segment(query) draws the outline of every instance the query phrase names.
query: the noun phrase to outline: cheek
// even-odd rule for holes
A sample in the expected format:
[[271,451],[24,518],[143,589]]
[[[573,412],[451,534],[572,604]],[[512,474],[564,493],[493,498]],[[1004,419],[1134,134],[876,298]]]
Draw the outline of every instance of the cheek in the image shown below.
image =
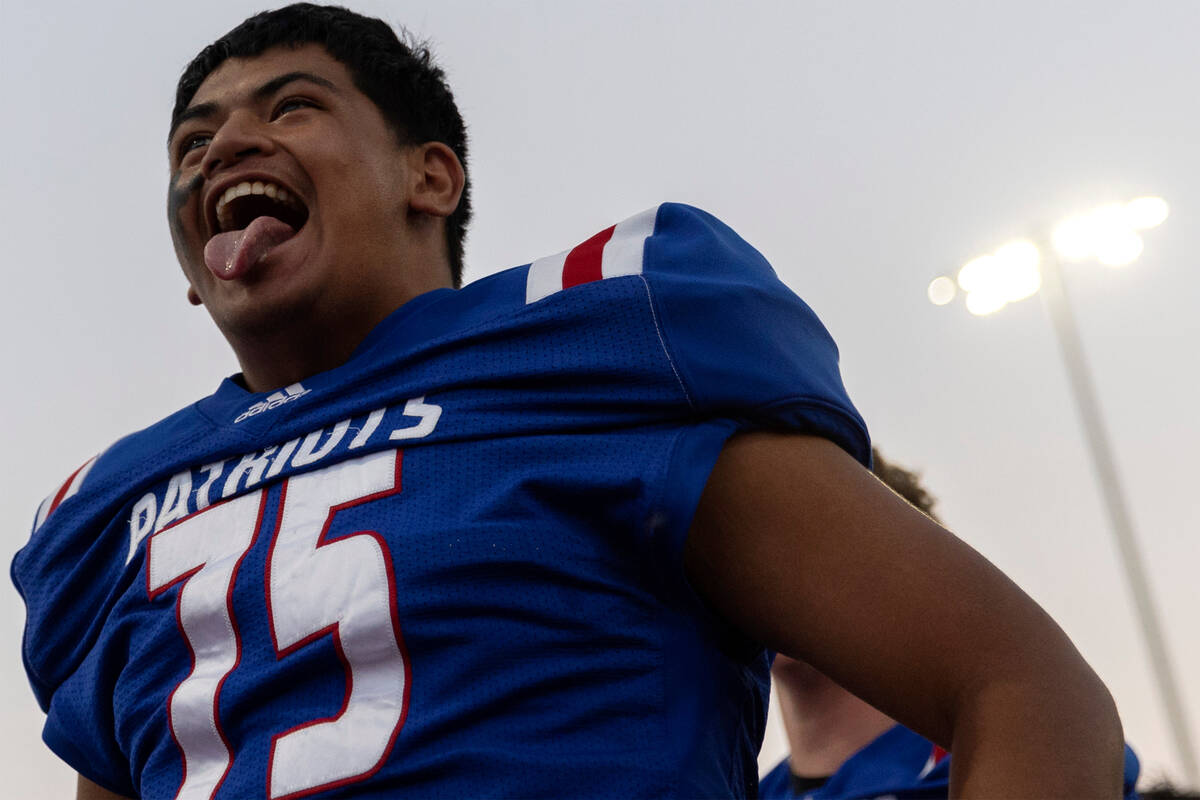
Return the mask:
[[345,224],[357,231],[368,230],[402,217],[406,199],[401,182],[392,175],[367,160],[347,162],[331,186],[330,201],[334,205],[333,214]]
[[363,244],[355,241],[366,236],[373,241],[380,238],[380,228],[396,228],[406,206],[405,181],[405,163],[401,152],[396,149],[390,131],[364,137],[360,131],[351,135],[340,128],[326,128],[320,135],[308,138],[293,151],[301,165],[307,167],[315,188],[319,214],[333,223],[325,229],[329,233],[345,233],[347,247]]
[[198,190],[203,181],[202,176],[198,175],[191,178],[181,178],[178,172],[173,175],[168,192],[167,203],[168,220],[173,240],[178,254],[184,243],[186,228],[185,220],[193,216],[195,208],[199,201],[198,196]]

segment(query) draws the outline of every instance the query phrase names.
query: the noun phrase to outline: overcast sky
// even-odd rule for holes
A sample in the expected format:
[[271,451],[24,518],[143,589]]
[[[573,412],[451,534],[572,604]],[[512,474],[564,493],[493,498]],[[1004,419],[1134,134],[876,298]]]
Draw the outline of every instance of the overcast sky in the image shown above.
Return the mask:
[[[995,247],[1101,203],[1161,193],[1173,211],[1132,266],[1070,265],[1065,275],[1194,731],[1200,724],[1200,534],[1196,478],[1200,277],[1195,267],[1200,209],[1197,154],[1200,4],[1184,0],[1149,2],[1010,0],[1006,2],[664,2],[368,2],[348,3],[432,39],[471,129],[476,218],[467,246],[468,279],[564,249],[616,221],[667,199],[707,207],[763,251],[786,282],[819,313],[839,343],[845,381],[884,454],[922,471],[944,521],[1016,580],[1056,618],[1112,690],[1145,774],[1181,777],[1049,321],[1036,297],[984,319],[970,316],[960,301],[938,309],[924,297],[928,281]],[[165,223],[165,135],[176,77],[195,52],[261,6],[239,0],[186,3],[0,1],[2,101],[0,221],[5,289],[0,295],[0,335],[4,370],[3,553],[5,560],[25,541],[36,504],[75,467],[112,441],[210,392],[237,364],[202,309],[189,307]],[[23,611],[14,590],[1,591],[0,667],[5,711],[0,766],[10,797],[61,796],[74,779],[39,741],[41,717],[21,670],[18,647]],[[766,761],[782,754],[777,728],[768,738]]]

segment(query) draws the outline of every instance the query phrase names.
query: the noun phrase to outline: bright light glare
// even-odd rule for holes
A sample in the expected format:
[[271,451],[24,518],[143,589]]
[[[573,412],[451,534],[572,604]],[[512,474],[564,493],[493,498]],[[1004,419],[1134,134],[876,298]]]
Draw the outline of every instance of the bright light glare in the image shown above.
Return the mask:
[[991,255],[984,255],[970,261],[961,268],[957,277],[959,287],[969,293],[987,284],[995,269],[994,264],[996,259]]
[[968,294],[966,300],[966,307],[970,313],[979,316],[990,314],[1000,310],[1008,303],[1001,293],[982,290],[975,290]]
[[1127,265],[1136,260],[1143,250],[1144,244],[1141,236],[1132,230],[1127,229],[1110,231],[1108,235],[1101,238],[1096,242],[1095,253],[1098,260],[1107,266],[1118,267]]
[[1054,230],[1053,241],[1056,250],[1064,259],[1076,261],[1094,257],[1108,266],[1123,266],[1135,260],[1142,252],[1143,242],[1137,231],[1154,227],[1162,223],[1169,214],[1168,204],[1160,197],[1141,197],[1124,204],[1111,204],[1100,207],[1087,214],[1067,219]]
[[1039,253],[1035,245],[1025,240],[1019,240],[1007,244],[997,250],[994,257],[1002,263],[1006,269],[1019,269],[1038,266],[1040,258]]
[[1163,222],[1169,214],[1169,207],[1166,201],[1160,197],[1142,197],[1130,201],[1125,207],[1126,222],[1135,230],[1143,230],[1155,227]]
[[956,288],[954,280],[946,276],[939,276],[930,283],[927,291],[929,299],[934,305],[941,306],[945,305],[952,301],[956,293]]
[[1068,260],[1075,261],[1082,260],[1091,255],[1093,234],[1091,221],[1088,217],[1078,216],[1066,220],[1057,227],[1053,234],[1053,241],[1055,248],[1062,257]]
[[1125,229],[1130,227],[1125,205],[1113,203],[1098,207],[1089,214],[1093,231],[1100,236],[1110,231]]
[[1035,266],[1012,272],[1007,288],[1008,301],[1013,302],[1025,299],[1032,296],[1041,288],[1042,282],[1040,270]]
[[1041,285],[1041,276],[1038,266],[1040,258],[1037,248],[1029,241],[1018,241],[1003,246],[996,252],[995,257],[1000,266],[995,275],[998,291],[1009,303],[1027,298],[1037,292]]
[[1009,243],[998,249],[995,253],[972,259],[958,272],[958,284],[967,294],[966,304],[969,311],[977,315],[989,314],[999,310],[1008,303],[1024,299],[1037,292],[1041,285],[1040,255],[1035,245],[1023,240]]

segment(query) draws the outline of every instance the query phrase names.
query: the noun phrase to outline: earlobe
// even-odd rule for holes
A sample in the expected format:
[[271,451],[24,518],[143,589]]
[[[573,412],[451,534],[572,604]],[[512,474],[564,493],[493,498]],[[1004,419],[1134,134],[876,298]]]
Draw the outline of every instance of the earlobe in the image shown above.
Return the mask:
[[202,305],[202,301],[198,294],[193,287],[189,285],[187,292],[187,301],[194,306]]
[[464,169],[456,154],[450,147],[440,142],[428,142],[414,148],[412,164],[415,170],[413,191],[410,200],[410,206],[413,210],[444,218],[453,213],[458,205],[465,181]]

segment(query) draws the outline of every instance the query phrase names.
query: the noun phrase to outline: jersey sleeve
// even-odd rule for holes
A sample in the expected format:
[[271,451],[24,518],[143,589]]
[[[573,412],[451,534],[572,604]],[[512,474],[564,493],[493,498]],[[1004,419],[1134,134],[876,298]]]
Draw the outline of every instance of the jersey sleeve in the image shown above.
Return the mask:
[[641,271],[663,347],[693,418],[675,438],[657,496],[649,504],[655,564],[664,580],[669,601],[705,623],[706,635],[735,660],[751,663],[762,655],[759,645],[731,629],[694,592],[683,565],[683,550],[700,497],[722,448],[731,436],[746,430],[783,430],[819,436],[832,441],[865,466],[870,467],[870,442],[865,423],[849,399],[841,379],[836,344],[812,310],[778,278],[765,258],[727,226],[703,211],[680,204],[659,205],[641,253]]
[[94,644],[117,593],[114,587],[124,565],[112,537],[71,524],[87,514],[82,511],[91,501],[84,489],[97,459],[93,458],[76,471],[39,506],[29,542],[14,556],[10,575],[26,606],[26,621],[22,644],[22,658],[31,688],[46,717],[42,737],[47,746],[73,769],[95,783],[123,795],[136,795],[129,778],[126,760],[115,740],[113,725],[112,665],[99,656]]
[[827,437],[865,465],[870,465],[870,443],[866,426],[847,395],[840,375],[838,350],[831,336],[811,309],[779,279],[764,257],[721,221],[697,208],[670,203],[659,206],[653,233],[644,243],[643,270],[667,352],[690,403],[699,416],[733,419],[740,427],[785,429]]

